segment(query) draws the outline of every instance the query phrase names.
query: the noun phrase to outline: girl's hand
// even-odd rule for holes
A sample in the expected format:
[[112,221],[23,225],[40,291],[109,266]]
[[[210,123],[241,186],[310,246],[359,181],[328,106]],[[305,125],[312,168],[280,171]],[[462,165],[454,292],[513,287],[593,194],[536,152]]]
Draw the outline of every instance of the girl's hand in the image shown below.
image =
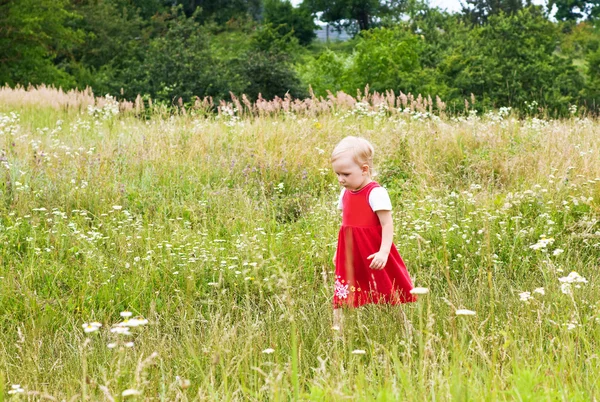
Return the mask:
[[372,260],[370,266],[368,266],[372,269],[375,269],[380,270],[384,268],[385,268],[389,254],[381,251],[378,252],[367,257],[368,260]]

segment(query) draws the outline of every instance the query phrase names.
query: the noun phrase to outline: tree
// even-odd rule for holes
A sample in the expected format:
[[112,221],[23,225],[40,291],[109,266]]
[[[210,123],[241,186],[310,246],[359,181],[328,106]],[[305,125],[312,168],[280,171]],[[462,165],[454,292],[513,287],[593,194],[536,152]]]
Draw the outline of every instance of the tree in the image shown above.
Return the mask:
[[132,98],[138,93],[147,93],[163,101],[172,102],[180,97],[185,101],[191,101],[195,95],[201,98],[206,96],[221,97],[231,89],[237,89],[233,82],[227,83],[225,77],[227,70],[214,56],[214,52],[211,48],[212,36],[208,28],[197,22],[195,14],[188,18],[182,11],[180,6],[173,9],[173,17],[166,21],[167,25],[167,32],[152,39],[139,69],[128,69],[125,76],[131,83],[128,87],[128,97]]
[[70,88],[75,85],[74,79],[62,69],[55,65],[55,59],[60,56],[70,54],[72,47],[82,40],[82,33],[70,27],[67,22],[79,18],[77,14],[69,10],[69,0],[14,0],[0,2],[0,84],[8,83],[9,85],[22,84],[22,85],[48,83]]
[[586,90],[586,100],[589,108],[594,108],[597,112],[600,108],[600,27],[596,27],[592,34],[594,34],[593,39],[588,41],[586,60],[588,84]]
[[245,18],[249,16],[255,20],[259,19],[261,8],[261,0],[164,0],[172,6],[182,5],[184,13],[189,17],[193,15],[199,7],[203,11],[196,15],[200,22],[204,22],[212,20],[218,24],[223,24],[233,18]]
[[178,3],[171,0],[94,0],[74,0],[74,2],[78,4],[80,3],[92,6],[102,6],[102,3],[109,3],[117,8],[122,13],[134,14],[139,15],[142,19],[147,20],[156,15],[161,13],[168,12],[172,7]]
[[386,15],[393,14],[398,14],[406,4],[408,0],[304,0],[313,13],[322,13],[320,20],[330,23],[340,28],[343,27],[347,28],[355,24],[358,28],[357,31],[367,30],[375,26],[380,18]]
[[482,24],[486,22],[490,16],[498,14],[502,12],[509,15],[513,14],[525,7],[531,6],[531,0],[525,0],[525,5],[522,0],[466,0],[462,7],[462,14],[470,21],[475,24]]
[[363,88],[368,84],[373,90],[382,92],[389,89],[393,89],[397,91],[410,92],[416,90],[414,79],[414,73],[420,69],[420,63],[419,56],[423,48],[423,44],[421,38],[400,27],[392,29],[384,28],[378,28],[360,33],[360,39],[355,49],[353,68],[350,76],[354,77],[354,88]]
[[593,19],[600,16],[600,0],[549,0],[547,4],[547,8],[549,12],[556,6],[555,18],[560,21],[574,21],[579,20],[585,17],[589,19]]
[[140,9],[127,7],[128,0],[106,0],[104,1],[82,1],[76,5],[76,11],[82,15],[82,19],[78,21],[77,26],[85,35],[85,40],[73,50],[75,62],[71,62],[69,67],[80,82],[93,86],[105,93],[114,84],[123,85],[118,78],[119,73],[135,59],[140,62],[148,44],[148,39],[143,30],[149,25],[149,21],[145,21],[139,14]]
[[301,45],[307,45],[316,37],[315,30],[317,26],[314,22],[314,18],[307,6],[303,2],[298,8],[294,8],[288,0],[265,0],[264,4],[263,19],[265,23],[269,23],[276,27],[279,32],[283,35],[291,31]]
[[294,97],[305,97],[307,94],[291,64],[292,55],[296,54],[299,48],[298,41],[293,35],[291,31],[282,36],[271,24],[264,24],[257,29],[250,38],[250,47],[246,53],[237,58],[237,67],[232,67],[232,74],[239,72],[239,75],[245,78],[246,84],[239,93],[244,93],[252,99],[256,99],[260,93],[263,98],[270,99],[276,96],[282,97],[287,93]]
[[471,93],[475,94],[481,105],[485,107],[511,106],[520,109],[525,103],[535,101],[541,106],[547,109],[566,113],[569,104],[578,102],[584,85],[582,77],[577,71],[570,57],[555,54],[559,40],[559,29],[541,14],[539,8],[529,7],[509,16],[503,13],[490,16],[487,25],[472,28],[466,41],[455,48],[440,65],[440,70],[446,77],[448,84],[458,89],[457,101],[470,97]]
[[350,56],[346,56],[340,53],[336,53],[327,47],[322,53],[315,57],[308,56],[305,60],[296,67],[302,77],[302,81],[311,86],[315,95],[320,96],[327,96],[327,91],[336,92],[342,90],[347,90],[348,82],[348,63]]

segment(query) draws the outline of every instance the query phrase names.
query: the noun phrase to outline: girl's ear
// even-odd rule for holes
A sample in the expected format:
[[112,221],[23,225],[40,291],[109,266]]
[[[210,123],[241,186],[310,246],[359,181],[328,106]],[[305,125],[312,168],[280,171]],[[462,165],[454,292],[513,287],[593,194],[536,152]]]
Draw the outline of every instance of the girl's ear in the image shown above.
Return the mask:
[[363,174],[368,174],[370,173],[370,169],[368,165],[369,164],[363,164],[361,168]]

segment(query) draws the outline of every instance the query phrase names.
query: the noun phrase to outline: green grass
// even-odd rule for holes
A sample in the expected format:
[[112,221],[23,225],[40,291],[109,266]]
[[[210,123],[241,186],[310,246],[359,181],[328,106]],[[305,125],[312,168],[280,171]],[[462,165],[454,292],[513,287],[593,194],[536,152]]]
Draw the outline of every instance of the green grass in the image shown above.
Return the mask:
[[[600,263],[600,145],[598,120],[579,119],[546,122],[465,118],[446,120],[362,115],[282,116],[236,121],[188,116],[143,120],[121,115],[104,120],[73,112],[3,105],[0,110],[1,175],[0,194],[0,394],[15,400],[302,400],[577,401],[593,400],[600,393],[598,271]],[[340,217],[334,206],[339,191],[328,161],[333,145],[347,134],[364,135],[376,145],[377,180],[388,188],[394,205],[395,241],[416,285],[431,289],[416,303],[399,307],[371,306],[347,312],[344,332],[332,331],[333,254]],[[147,325],[131,329],[132,335],[118,335],[109,331],[125,310],[149,320]],[[570,294],[562,293],[560,279],[575,270],[588,281],[570,285]],[[94,321],[104,324],[98,332],[85,334],[81,324]],[[539,250],[531,249],[543,236],[554,239]],[[474,310],[477,316],[455,316],[458,308]],[[5,123],[9,111],[18,112],[19,122]],[[121,397],[126,388],[140,391],[139,396]],[[25,392],[9,395],[12,384],[19,384]],[[528,291],[533,299],[521,302],[519,293]]]

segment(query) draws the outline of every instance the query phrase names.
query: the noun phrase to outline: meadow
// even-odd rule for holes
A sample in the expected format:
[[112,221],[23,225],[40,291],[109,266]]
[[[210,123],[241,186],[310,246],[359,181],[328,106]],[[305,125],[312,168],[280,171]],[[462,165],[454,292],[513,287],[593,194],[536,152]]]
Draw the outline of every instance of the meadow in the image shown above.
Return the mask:
[[[600,396],[600,273],[600,122],[573,109],[571,118],[554,121],[535,114],[518,117],[508,107],[492,112],[460,115],[445,115],[442,101],[375,96],[360,99],[340,95],[324,100],[221,104],[218,115],[207,114],[207,102],[173,113],[158,105],[122,104],[87,93],[4,89],[0,91],[0,359],[0,399],[18,400],[305,401],[591,401]],[[388,189],[394,206],[395,242],[416,285],[430,290],[418,302],[399,307],[371,306],[347,312],[343,331],[332,330],[333,256],[341,214],[335,209],[339,188],[328,161],[332,147],[346,135],[361,135],[375,143],[376,180]]]

